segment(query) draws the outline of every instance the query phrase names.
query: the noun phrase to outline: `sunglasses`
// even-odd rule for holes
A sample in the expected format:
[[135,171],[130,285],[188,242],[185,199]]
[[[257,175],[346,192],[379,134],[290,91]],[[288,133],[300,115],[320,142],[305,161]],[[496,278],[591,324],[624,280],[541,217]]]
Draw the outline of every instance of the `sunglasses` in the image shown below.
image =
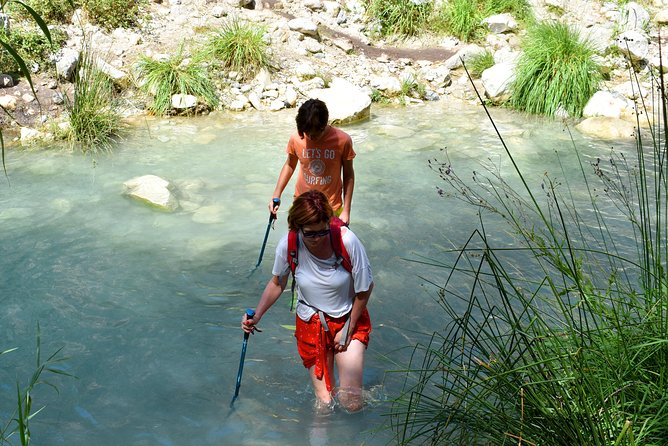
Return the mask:
[[302,228],[302,233],[303,237],[308,238],[316,238],[323,237],[330,234],[330,229],[328,228],[323,230],[317,231],[304,231]]

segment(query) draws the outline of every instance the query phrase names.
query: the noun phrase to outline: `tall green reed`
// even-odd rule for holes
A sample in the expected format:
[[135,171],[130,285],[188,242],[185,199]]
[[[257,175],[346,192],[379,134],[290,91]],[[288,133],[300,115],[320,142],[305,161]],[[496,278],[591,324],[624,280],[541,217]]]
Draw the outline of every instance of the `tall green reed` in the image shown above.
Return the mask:
[[79,65],[74,78],[74,90],[72,98],[65,96],[65,105],[68,112],[69,132],[68,137],[73,144],[78,144],[84,152],[93,152],[110,150],[114,140],[118,136],[121,129],[120,117],[114,96],[114,85],[109,76],[98,68],[97,55],[86,46],[82,52]]
[[[436,284],[437,298],[449,321],[443,330],[435,333],[427,343],[418,345],[406,370],[404,392],[394,403],[390,418],[400,444],[523,445],[661,445],[668,436],[668,289],[666,262],[668,254],[668,179],[666,175],[666,98],[661,75],[657,81],[659,93],[649,110],[642,104],[651,131],[637,134],[635,153],[612,152],[588,166],[573,143],[571,155],[579,167],[577,180],[567,180],[565,163],[555,175],[545,174],[540,187],[532,187],[489,116],[512,167],[513,185],[493,166],[474,172],[472,180],[463,180],[448,158],[429,162],[447,185],[440,193],[461,199],[479,209],[479,224],[467,241],[451,253],[443,283]],[[500,247],[494,240],[500,223],[514,235],[514,242]],[[425,259],[424,264],[443,267],[443,261]],[[624,225],[609,218],[615,211]]]
[[[74,376],[57,367],[57,364],[67,360],[61,354],[62,348],[58,349],[44,361],[41,355],[41,331],[38,323],[36,341],[36,365],[29,381],[22,387],[19,381],[16,385],[16,393],[15,408],[9,419],[5,421],[0,421],[0,446],[6,444],[15,444],[10,440],[18,436],[21,446],[29,446],[32,439],[30,427],[32,421],[46,406],[35,409],[33,405],[37,388],[45,385],[57,391],[59,390],[55,385],[45,379],[46,373],[71,377]],[[13,352],[18,349],[14,348],[0,352],[0,356]]]

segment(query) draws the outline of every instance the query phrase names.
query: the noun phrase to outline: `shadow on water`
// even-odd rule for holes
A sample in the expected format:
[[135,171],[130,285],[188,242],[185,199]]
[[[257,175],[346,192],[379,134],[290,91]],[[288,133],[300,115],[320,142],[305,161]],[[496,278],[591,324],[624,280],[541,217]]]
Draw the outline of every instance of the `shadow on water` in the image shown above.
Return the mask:
[[[388,402],[401,388],[399,376],[385,372],[406,367],[412,346],[446,324],[429,281],[442,282],[444,270],[404,260],[422,257],[443,259],[443,251],[463,242],[476,225],[475,211],[455,200],[438,197],[439,178],[428,167],[427,160],[440,157],[445,146],[454,167],[462,173],[490,160],[505,169],[503,154],[480,108],[453,110],[443,102],[408,108],[378,108],[369,122],[347,127],[358,153],[352,227],[365,244],[373,265],[376,286],[369,306],[374,326],[366,361],[365,382],[370,402],[362,413],[350,415],[337,411],[328,417],[315,416],[307,375],[297,357],[291,326],[295,323],[285,296],[262,320],[264,331],[249,338],[242,384],[232,414],[228,405],[233,394],[243,336],[238,326],[244,308],[254,307],[270,272],[276,243],[285,230],[290,185],[274,231],[270,232],[262,264],[249,278],[248,273],[255,266],[267,222],[267,203],[284,160],[284,147],[293,128],[294,112],[221,115],[189,120],[151,120],[137,129],[114,154],[91,158],[55,151],[12,151],[6,156],[11,185],[0,188],[0,350],[19,346],[19,350],[0,359],[0,420],[8,420],[15,400],[14,382],[32,372],[36,323],[40,322],[44,352],[61,348],[70,359],[61,366],[79,379],[53,377],[60,393],[44,386],[35,396],[35,406],[49,405],[32,423],[32,437],[41,444],[75,446],[224,444],[289,445],[387,444],[392,434],[382,429]],[[555,151],[568,151],[569,139],[559,123],[527,120],[499,109],[494,118],[530,180],[538,185],[545,170],[556,166]],[[182,205],[174,214],[154,211],[122,196],[122,183],[130,178],[151,173],[175,182]],[[581,140],[587,156],[594,158],[608,152],[607,144]]]

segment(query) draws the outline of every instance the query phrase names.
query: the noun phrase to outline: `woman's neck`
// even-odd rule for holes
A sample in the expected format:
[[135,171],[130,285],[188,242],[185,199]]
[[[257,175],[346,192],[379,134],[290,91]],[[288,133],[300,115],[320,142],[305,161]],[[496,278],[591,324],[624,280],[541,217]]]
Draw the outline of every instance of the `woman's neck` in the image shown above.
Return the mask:
[[325,260],[330,258],[334,253],[334,251],[331,245],[329,238],[327,238],[325,242],[321,243],[316,246],[310,246],[307,244],[305,244],[306,247],[311,254],[317,258]]

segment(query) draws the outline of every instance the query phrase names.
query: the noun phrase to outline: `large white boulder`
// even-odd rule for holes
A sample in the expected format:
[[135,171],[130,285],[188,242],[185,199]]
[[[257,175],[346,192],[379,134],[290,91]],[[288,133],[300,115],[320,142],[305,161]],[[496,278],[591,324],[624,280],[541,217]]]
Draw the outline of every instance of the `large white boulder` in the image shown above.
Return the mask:
[[510,97],[510,88],[515,78],[515,62],[503,62],[494,65],[484,71],[481,76],[481,80],[487,96],[494,103],[502,102]]
[[345,79],[336,77],[330,83],[329,88],[317,89],[312,90],[307,94],[311,98],[319,99],[326,103],[329,111],[329,116],[331,124],[344,124],[369,119],[370,115],[371,100],[370,96],[361,89]]
[[610,140],[629,139],[634,138],[636,130],[635,126],[631,123],[621,119],[609,117],[599,117],[594,117],[588,118],[576,125],[576,129],[582,133],[597,138]]
[[597,91],[586,104],[583,111],[583,116],[586,118],[598,116],[617,118],[621,118],[624,113],[633,108],[633,104],[619,93],[607,91]]

